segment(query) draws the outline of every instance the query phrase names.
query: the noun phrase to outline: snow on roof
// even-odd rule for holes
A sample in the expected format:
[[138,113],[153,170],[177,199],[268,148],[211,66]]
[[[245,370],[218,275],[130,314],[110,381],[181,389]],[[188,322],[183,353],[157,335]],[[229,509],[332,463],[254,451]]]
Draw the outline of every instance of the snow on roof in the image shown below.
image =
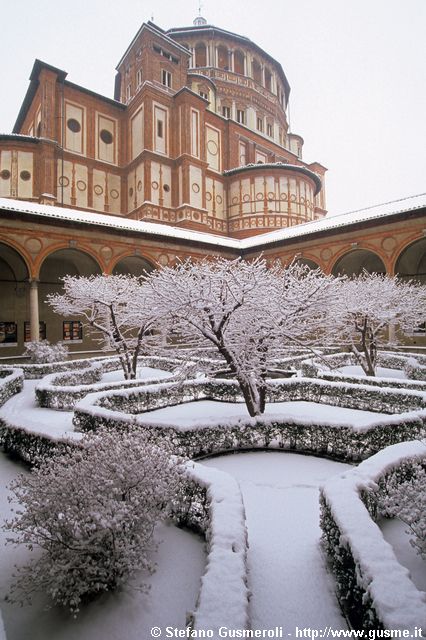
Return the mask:
[[0,210],[31,214],[51,219],[68,221],[136,232],[162,237],[166,236],[171,238],[205,243],[228,248],[240,249],[240,241],[209,233],[183,229],[162,224],[135,220],[114,215],[109,215],[100,213],[40,204],[26,201],[22,201],[0,198]]
[[389,217],[405,212],[413,211],[426,207],[426,192],[425,193],[370,207],[333,216],[329,215],[325,218],[262,234],[239,240],[213,234],[213,233],[190,230],[158,223],[139,221],[119,216],[39,204],[37,203],[0,198],[0,208],[5,212],[27,213],[45,218],[75,222],[120,230],[147,234],[156,237],[165,237],[207,244],[220,247],[238,250],[261,248],[265,245],[310,235],[316,233],[341,228],[365,221]]
[[316,233],[335,229],[370,220],[393,216],[402,213],[426,207],[426,193],[405,198],[337,215],[329,215],[322,219],[309,222],[267,233],[260,236],[255,236],[245,239],[243,248],[252,248],[285,240],[290,240],[294,238],[306,236]]

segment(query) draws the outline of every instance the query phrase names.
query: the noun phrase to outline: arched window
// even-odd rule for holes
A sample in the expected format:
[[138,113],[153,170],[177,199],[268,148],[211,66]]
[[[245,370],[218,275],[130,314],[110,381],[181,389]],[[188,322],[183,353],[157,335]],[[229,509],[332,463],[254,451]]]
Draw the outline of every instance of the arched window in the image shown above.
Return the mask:
[[228,50],[225,46],[221,45],[217,48],[217,64],[218,68],[226,70],[230,69],[229,68],[229,61]]
[[206,45],[203,43],[198,43],[195,48],[195,67],[206,67],[207,65],[207,56]]
[[238,74],[244,75],[245,73],[245,58],[244,53],[240,50],[236,50],[234,53],[234,72]]
[[255,59],[253,59],[252,64],[252,76],[255,81],[259,84],[263,83],[262,82],[262,77],[261,66],[259,62]]

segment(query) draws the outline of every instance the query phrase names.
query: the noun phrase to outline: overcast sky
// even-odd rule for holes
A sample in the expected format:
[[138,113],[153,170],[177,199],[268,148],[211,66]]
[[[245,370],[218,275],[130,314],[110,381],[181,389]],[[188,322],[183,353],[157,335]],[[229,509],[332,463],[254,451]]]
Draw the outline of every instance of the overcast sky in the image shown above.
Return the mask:
[[[209,23],[250,38],[281,63],[291,86],[290,103],[291,129],[305,138],[304,161],[320,161],[329,170],[326,177],[328,210],[334,214],[426,192],[426,0],[203,0],[201,12]],[[69,80],[109,97],[113,96],[115,69],[117,63],[142,23],[150,19],[163,28],[191,25],[198,12],[198,0],[75,0],[68,2],[57,0],[0,0],[0,50],[2,62],[0,69],[0,133],[11,132],[26,91],[34,59],[38,58],[68,72]]]

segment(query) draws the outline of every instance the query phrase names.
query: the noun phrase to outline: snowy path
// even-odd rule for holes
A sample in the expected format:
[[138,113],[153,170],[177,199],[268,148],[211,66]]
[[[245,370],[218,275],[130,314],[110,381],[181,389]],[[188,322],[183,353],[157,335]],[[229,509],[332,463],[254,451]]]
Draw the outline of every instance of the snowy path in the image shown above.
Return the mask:
[[0,418],[3,417],[14,426],[21,426],[32,431],[58,437],[63,435],[65,431],[73,431],[73,426],[72,422],[73,412],[64,412],[54,411],[50,409],[38,407],[35,400],[34,389],[40,380],[25,380],[23,391],[9,399],[0,409]]
[[249,586],[252,592],[251,613],[253,629],[270,629],[281,625],[286,633],[295,634],[296,627],[320,629],[329,626],[336,629],[345,629],[347,625],[341,614],[333,591],[334,586],[332,577],[326,572],[324,559],[319,548],[319,515],[318,488],[328,477],[343,472],[349,465],[308,456],[278,452],[255,452],[230,455],[204,460],[203,464],[221,469],[235,476],[240,484],[245,504],[249,539]]

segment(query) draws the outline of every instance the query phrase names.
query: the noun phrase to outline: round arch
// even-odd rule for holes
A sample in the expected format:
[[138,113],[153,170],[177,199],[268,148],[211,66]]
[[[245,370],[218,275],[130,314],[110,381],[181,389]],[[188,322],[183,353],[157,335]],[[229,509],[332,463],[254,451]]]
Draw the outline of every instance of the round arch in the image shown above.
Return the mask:
[[406,280],[412,279],[422,283],[422,284],[426,284],[426,238],[422,238],[411,243],[402,250],[398,256],[395,263],[395,274]]
[[46,338],[53,343],[61,341],[68,345],[77,344],[76,348],[81,349],[81,342],[87,349],[95,349],[99,346],[85,335],[85,329],[80,324],[78,317],[63,317],[55,313],[46,302],[48,295],[62,292],[62,279],[66,276],[81,276],[88,277],[92,275],[100,275],[102,270],[99,264],[93,256],[80,249],[67,247],[56,249],[45,256],[40,266],[38,291],[39,297],[40,321],[44,322],[46,327]]
[[205,42],[199,42],[194,46],[195,67],[207,67],[207,50]]
[[112,275],[125,275],[142,276],[154,270],[155,266],[148,260],[142,256],[134,255],[122,256],[115,264],[112,269]]
[[364,271],[371,273],[377,273],[386,274],[386,268],[380,257],[375,253],[366,249],[355,249],[341,255],[334,264],[331,270],[332,275],[345,275],[349,276],[358,275]]
[[10,355],[15,355],[16,344],[22,348],[25,334],[25,323],[29,321],[29,286],[30,270],[24,257],[14,248],[8,244],[0,243],[0,345],[8,348],[2,355],[9,355],[10,347]]
[[240,49],[236,49],[234,52],[234,72],[238,74],[243,75],[245,74],[245,56],[244,52]]

